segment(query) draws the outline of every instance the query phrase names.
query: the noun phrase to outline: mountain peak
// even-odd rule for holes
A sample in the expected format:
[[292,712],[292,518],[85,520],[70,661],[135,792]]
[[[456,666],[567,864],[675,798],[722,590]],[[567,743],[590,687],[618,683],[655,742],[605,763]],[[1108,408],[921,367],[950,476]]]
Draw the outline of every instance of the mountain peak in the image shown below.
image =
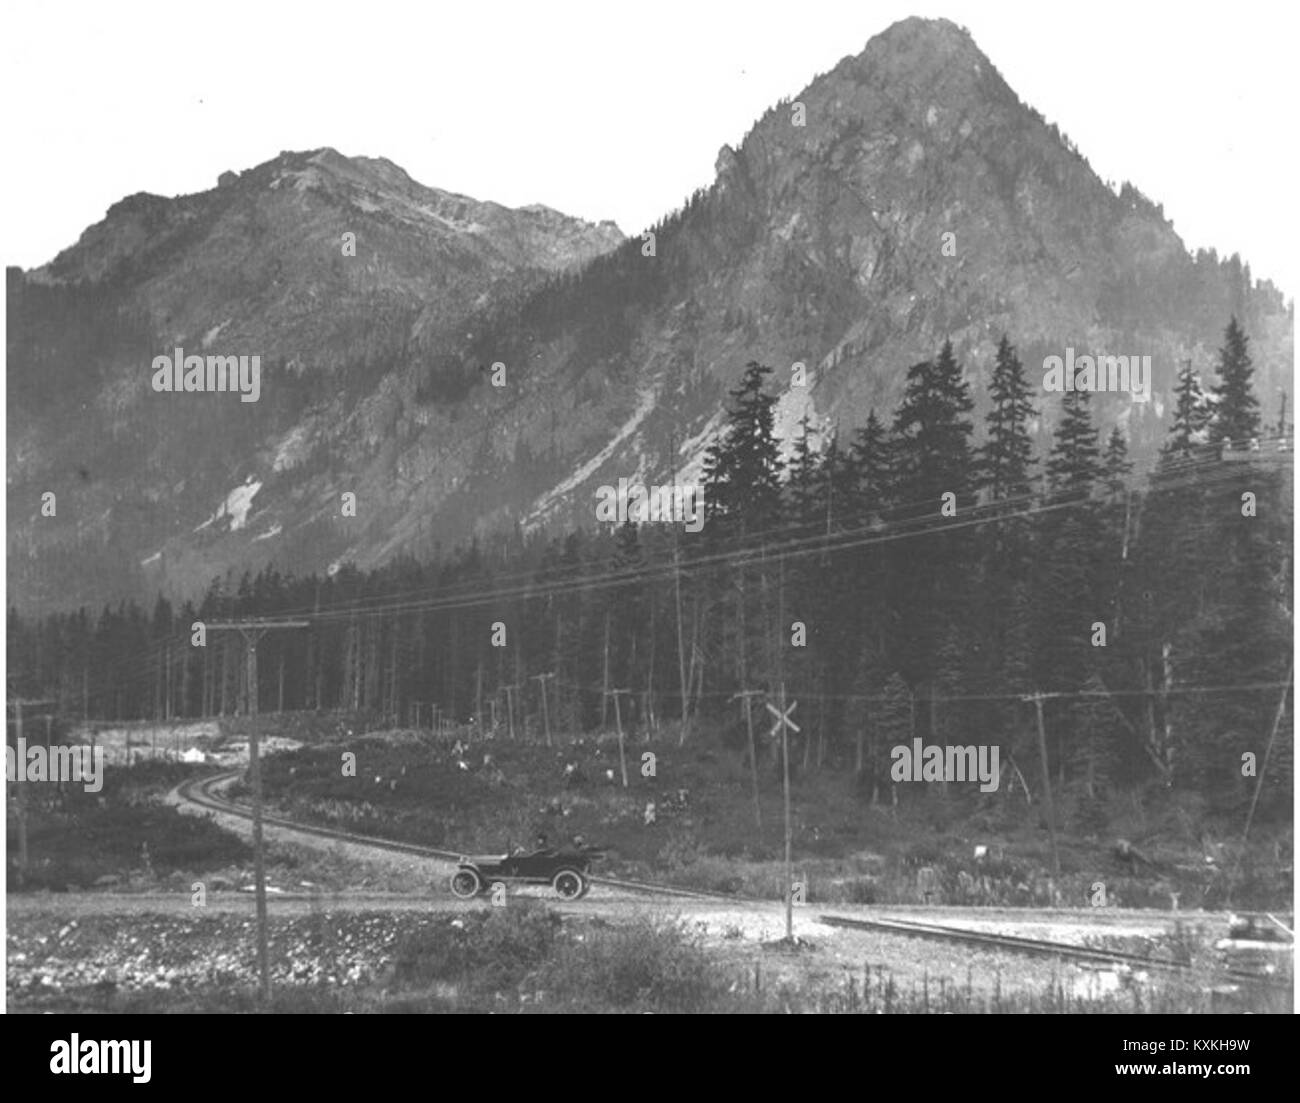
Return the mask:
[[[716,183],[666,224],[658,263],[647,263],[612,224],[571,219],[538,202],[518,209],[425,186],[383,157],[348,156],[331,147],[285,152],[193,196],[129,196],[43,272],[12,281],[10,362],[20,414],[11,423],[11,502],[32,502],[47,488],[71,497],[59,516],[103,518],[67,533],[13,513],[9,529],[31,549],[23,584],[67,602],[86,572],[41,574],[61,539],[100,559],[106,537],[117,541],[120,583],[189,593],[221,569],[276,563],[302,573],[349,560],[368,566],[437,537],[447,542],[509,524],[589,517],[590,489],[634,472],[695,478],[743,360],[808,365],[810,386],[785,390],[774,417],[787,445],[804,415],[848,433],[900,397],[905,369],[951,341],[983,407],[991,351],[1007,333],[1027,366],[1072,347],[1151,356],[1152,403],[1107,396],[1095,406],[1099,426],[1121,424],[1138,462],[1156,453],[1175,367],[1187,360],[1206,370],[1229,312],[1241,317],[1252,337],[1260,394],[1272,394],[1290,378],[1292,319],[1277,294],[1253,287],[1239,264],[1189,254],[1159,210],[1130,189],[1116,196],[1060,134],[1015,94],[966,31],[948,20],[911,18],[896,23],[762,116],[741,142],[720,148]],[[143,365],[176,347],[262,355],[270,400],[254,407],[154,400]],[[248,527],[221,533],[203,523],[254,472],[260,487]],[[363,532],[337,525],[334,482],[344,469],[367,496],[370,520]],[[483,370],[496,361],[509,365],[519,400],[502,407]],[[127,503],[146,495],[150,509],[104,515],[98,497],[111,482]],[[1046,448],[1060,403],[1043,401],[1035,433]],[[90,406],[106,412],[68,443],[65,426]],[[45,278],[99,286],[31,290]],[[80,468],[97,472],[93,494],[69,474]],[[192,471],[179,495],[171,472]]]
[[981,100],[991,93],[996,96],[1009,91],[1001,81],[994,66],[978,46],[967,30],[946,19],[912,17],[896,23],[872,38],[858,55],[847,58],[822,80],[830,79],[832,83],[849,82],[870,87],[898,104],[912,98],[940,96],[953,107],[961,106],[967,97],[974,96]]

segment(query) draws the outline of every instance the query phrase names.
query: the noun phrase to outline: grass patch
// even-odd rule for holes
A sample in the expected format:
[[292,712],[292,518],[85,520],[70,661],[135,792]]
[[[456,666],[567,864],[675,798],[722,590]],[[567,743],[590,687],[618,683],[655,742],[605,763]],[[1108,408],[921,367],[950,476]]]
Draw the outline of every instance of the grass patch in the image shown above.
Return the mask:
[[679,922],[642,918],[615,926],[595,925],[563,942],[536,979],[544,1001],[557,1000],[567,1010],[591,1010],[693,1012],[725,1010],[732,1002],[729,992],[733,980],[693,935]]
[[29,801],[28,828],[29,865],[25,877],[18,876],[19,836],[14,801],[8,806],[7,856],[9,863],[8,891],[70,891],[92,887],[104,878],[121,885],[133,880],[153,882],[176,874],[195,875],[251,859],[251,849],[236,836],[199,817],[187,816],[161,803],[161,796],[182,780],[195,776],[195,767],[157,762],[125,767],[106,767],[102,792],[91,795],[72,785],[63,800],[55,802],[52,787],[29,786],[38,799]]

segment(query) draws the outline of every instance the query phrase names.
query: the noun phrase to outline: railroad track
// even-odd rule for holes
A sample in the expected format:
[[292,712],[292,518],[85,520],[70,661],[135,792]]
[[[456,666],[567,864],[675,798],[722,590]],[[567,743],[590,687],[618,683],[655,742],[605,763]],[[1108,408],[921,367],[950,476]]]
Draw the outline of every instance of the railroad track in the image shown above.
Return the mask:
[[[466,855],[467,851],[451,851],[313,825],[265,814],[262,818],[264,824],[318,837],[359,844],[387,851],[437,859],[454,863]],[[188,781],[178,787],[178,792],[183,799],[210,810],[251,820],[253,812],[246,806],[234,803],[214,793],[216,787],[238,776],[241,771],[227,771],[207,778]],[[613,878],[590,877],[591,884],[646,894],[715,901],[763,903],[759,901],[743,901],[734,896]]]
[[[1081,962],[1176,972],[1190,972],[1191,964],[1161,960],[1140,955],[1052,941],[978,931],[896,918],[861,919],[822,913],[817,920],[829,926],[932,939],[976,947]],[[263,815],[263,823],[318,837],[350,842],[388,851],[455,862],[465,855],[465,851],[451,851],[297,822],[282,817]],[[593,884],[642,894],[722,902],[734,906],[772,905],[776,902],[621,879],[592,877]],[[216,787],[238,776],[241,771],[227,771],[207,778],[188,781],[177,788],[180,795],[191,803],[225,814],[251,820],[251,809],[213,793]],[[1225,975],[1237,982],[1289,989],[1287,980],[1227,969]]]
[[[1108,965],[1125,965],[1136,968],[1182,973],[1191,972],[1192,964],[1151,958],[1142,955],[1045,940],[1034,939],[897,919],[862,919],[831,915],[820,915],[819,921],[831,926],[879,931],[913,937],[927,938],[982,948],[997,949],[1037,956]],[[1288,989],[1291,983],[1284,979],[1229,969],[1223,972],[1234,981]]]

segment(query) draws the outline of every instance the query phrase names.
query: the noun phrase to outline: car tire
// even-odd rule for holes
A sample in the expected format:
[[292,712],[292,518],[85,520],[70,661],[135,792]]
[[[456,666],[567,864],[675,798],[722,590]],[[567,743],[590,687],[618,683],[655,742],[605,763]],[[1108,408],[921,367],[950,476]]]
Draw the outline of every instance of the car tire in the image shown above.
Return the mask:
[[483,882],[476,870],[461,868],[453,875],[450,882],[451,891],[456,896],[463,899],[470,899],[480,894],[483,890]]
[[586,879],[576,870],[569,868],[558,870],[552,879],[552,885],[557,895],[566,900],[578,899],[585,893],[587,886]]

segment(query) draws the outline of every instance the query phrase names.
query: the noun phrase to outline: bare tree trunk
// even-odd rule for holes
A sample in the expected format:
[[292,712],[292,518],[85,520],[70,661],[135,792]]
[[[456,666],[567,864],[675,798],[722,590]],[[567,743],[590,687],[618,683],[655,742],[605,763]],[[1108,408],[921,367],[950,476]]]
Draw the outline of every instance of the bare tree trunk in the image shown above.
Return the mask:
[[683,637],[681,598],[681,573],[679,555],[678,539],[674,528],[674,580],[677,646],[678,652],[679,680],[681,696],[680,705],[680,732],[679,745],[683,745],[687,737],[689,710],[688,682]]
[[229,655],[231,644],[228,636],[223,636],[223,642],[221,662],[221,683],[220,714],[224,716],[229,715],[229,690],[230,686],[229,667]]
[[450,716],[454,719],[457,714],[457,685],[461,654],[459,643],[459,619],[453,611],[450,617],[450,661],[447,666],[448,672],[447,698]]
[[349,651],[351,662],[352,685],[351,686],[353,711],[359,711],[361,706],[361,662],[360,629],[355,620],[350,628],[349,645]]
[[[931,682],[929,688],[930,692],[929,725],[931,742],[942,747],[946,745],[946,734],[938,731],[939,724],[937,719],[938,705],[935,694],[935,684]],[[941,772],[940,790],[943,798],[947,799],[948,791],[947,770]]]
[[818,745],[816,767],[820,771],[823,767],[825,753],[826,711],[826,693],[828,689],[826,682],[825,672],[823,671],[821,682],[823,691],[819,704]]
[[477,669],[476,686],[476,704],[475,723],[478,730],[478,734],[481,736],[484,728],[483,715],[482,679],[483,675],[483,667],[481,657],[480,658]]
[[368,635],[366,682],[366,708],[377,708],[382,712],[382,665],[380,660],[381,650],[381,633],[378,618],[371,616]]
[[190,673],[189,651],[182,647],[181,656],[181,674],[180,697],[178,715],[183,716],[188,716],[188,700]]
[[650,598],[651,609],[649,661],[643,712],[643,722],[645,726],[646,741],[650,741],[652,735],[653,719],[653,703],[652,698],[654,686],[654,673],[656,649],[656,604],[652,594]]
[[393,719],[394,726],[398,723],[399,714],[398,688],[398,656],[399,652],[398,639],[400,632],[400,620],[395,619],[392,628],[392,639],[390,651],[390,665],[389,688],[388,713]]
[[705,664],[703,653],[699,657],[697,673],[695,712],[697,716],[702,708],[702,699],[704,682]]
[[323,707],[324,681],[324,666],[321,648],[313,646],[312,654],[313,658],[310,668],[314,680],[313,703],[315,708],[319,710]]
[[[514,680],[516,691],[527,686],[522,667],[522,648],[518,647],[515,649]],[[527,714],[524,710],[524,702],[521,698],[519,710],[523,737],[527,738],[529,727]]]
[[601,728],[604,731],[607,721],[607,717],[609,682],[609,649],[610,627],[610,614],[607,609],[605,616],[603,676],[602,685]]

